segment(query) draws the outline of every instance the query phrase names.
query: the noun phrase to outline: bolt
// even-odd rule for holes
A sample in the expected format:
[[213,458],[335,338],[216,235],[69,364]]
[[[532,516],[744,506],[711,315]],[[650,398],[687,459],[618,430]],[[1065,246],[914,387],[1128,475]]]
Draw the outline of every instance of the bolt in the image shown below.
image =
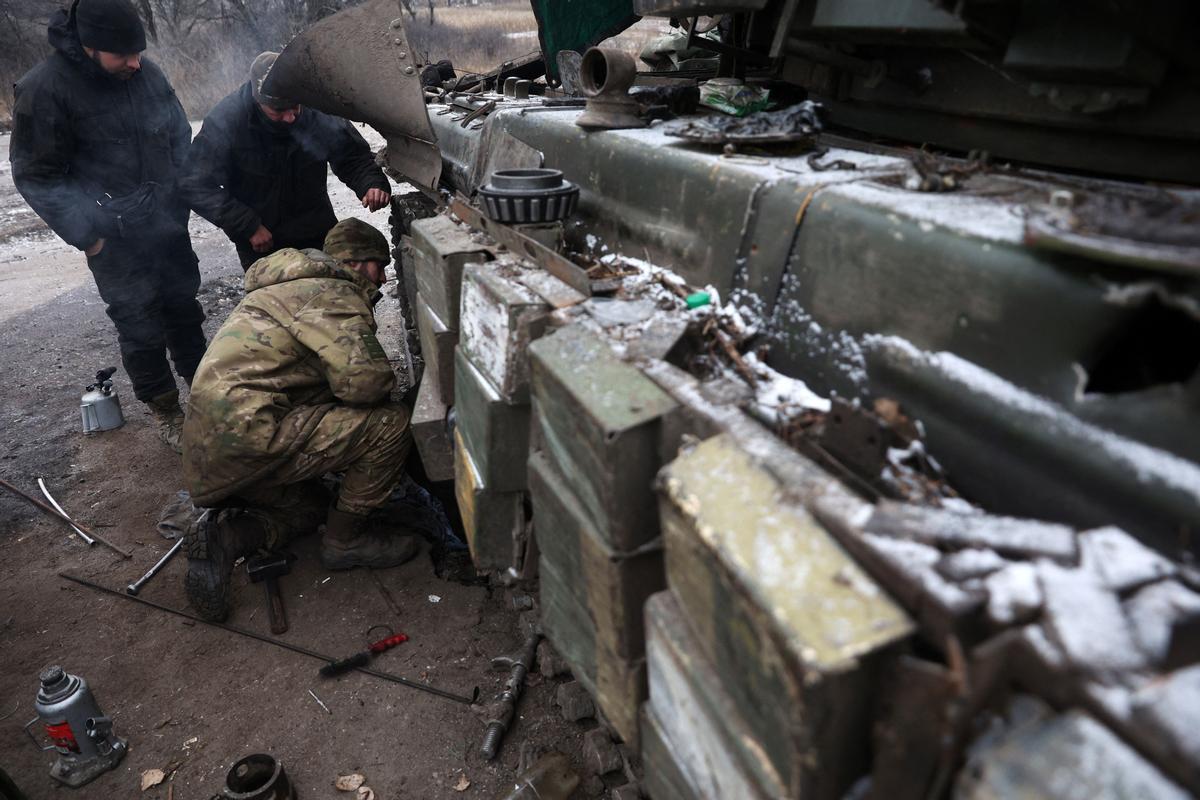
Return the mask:
[[504,725],[499,722],[490,722],[487,729],[481,751],[484,759],[489,761],[495,758],[502,737],[505,731]]
[[403,51],[401,51],[398,55],[398,59],[402,60],[406,59],[407,55],[407,53]]
[[401,18],[396,18],[391,21],[390,25],[392,29],[399,29],[403,27],[403,23]]
[[404,74],[410,76],[414,74],[415,72],[414,68],[411,65],[404,68]]
[[393,44],[396,46],[402,46],[404,43],[403,39],[402,39],[398,37],[393,39]]

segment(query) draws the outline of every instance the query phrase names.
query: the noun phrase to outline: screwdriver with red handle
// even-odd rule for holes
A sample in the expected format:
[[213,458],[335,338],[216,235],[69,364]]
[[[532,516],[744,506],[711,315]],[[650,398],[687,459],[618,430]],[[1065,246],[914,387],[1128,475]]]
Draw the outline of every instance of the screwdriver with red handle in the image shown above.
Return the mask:
[[408,640],[406,634],[395,634],[369,645],[367,649],[347,658],[331,662],[320,668],[319,673],[322,677],[332,677],[360,667],[366,667],[373,656],[379,654]]

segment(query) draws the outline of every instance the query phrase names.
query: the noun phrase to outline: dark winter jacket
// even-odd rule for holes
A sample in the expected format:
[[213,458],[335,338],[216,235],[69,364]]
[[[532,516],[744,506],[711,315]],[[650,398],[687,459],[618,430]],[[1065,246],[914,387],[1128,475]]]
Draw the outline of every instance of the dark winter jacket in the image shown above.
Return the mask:
[[275,249],[301,242],[320,241],[337,220],[327,194],[327,166],[331,166],[335,174],[360,197],[373,187],[390,192],[390,186],[362,136],[349,122],[306,107],[291,126],[273,126],[254,101],[249,82],[223,100],[208,114],[192,147],[183,182],[185,196],[194,211],[224,230],[237,245],[244,247],[261,223],[272,233]]
[[16,188],[35,211],[65,242],[84,250],[100,238],[178,234],[186,231],[188,209],[176,191],[176,180],[184,161],[192,133],[187,118],[165,74],[148,59],[142,59],[142,69],[127,81],[108,75],[84,53],[76,32],[74,16],[62,9],[52,17],[47,34],[55,52],[16,83],[10,156]]

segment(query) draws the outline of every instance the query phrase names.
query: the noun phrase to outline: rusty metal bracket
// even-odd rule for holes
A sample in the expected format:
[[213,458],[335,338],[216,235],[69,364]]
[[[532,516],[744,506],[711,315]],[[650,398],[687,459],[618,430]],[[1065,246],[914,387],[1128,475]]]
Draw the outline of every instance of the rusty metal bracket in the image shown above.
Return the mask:
[[466,197],[459,193],[451,203],[450,210],[469,226],[487,234],[516,254],[528,258],[545,270],[586,297],[591,297],[591,287],[589,277],[584,269],[547,247],[507,225],[489,220],[479,211],[470,205]]
[[496,109],[497,105],[495,100],[491,100],[469,112],[460,123],[461,127],[466,128],[468,124],[480,117],[487,115]]

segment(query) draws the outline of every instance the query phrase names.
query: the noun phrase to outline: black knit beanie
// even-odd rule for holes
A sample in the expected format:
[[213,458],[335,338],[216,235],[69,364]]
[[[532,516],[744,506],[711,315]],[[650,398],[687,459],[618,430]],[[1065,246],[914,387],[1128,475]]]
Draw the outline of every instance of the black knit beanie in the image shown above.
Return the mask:
[[78,35],[82,44],[87,47],[102,51],[121,54],[139,53],[146,49],[145,29],[134,7],[128,0],[77,0],[75,11]]

